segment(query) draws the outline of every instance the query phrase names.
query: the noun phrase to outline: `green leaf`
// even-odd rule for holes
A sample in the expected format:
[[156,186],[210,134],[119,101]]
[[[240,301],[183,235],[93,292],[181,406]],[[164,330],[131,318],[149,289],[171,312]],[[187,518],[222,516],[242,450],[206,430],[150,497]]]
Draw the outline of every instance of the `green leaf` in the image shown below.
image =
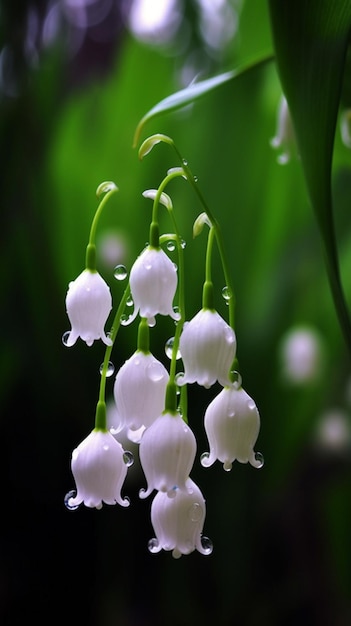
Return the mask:
[[351,22],[351,0],[282,0],[269,0],[272,31],[277,67],[284,93],[287,99],[294,127],[309,196],[316,216],[323,241],[329,281],[339,321],[348,347],[351,354],[351,324],[341,282],[333,214],[332,191],[332,161],[336,122],[338,113],[348,39]]
[[254,60],[247,62],[236,69],[232,70],[202,81],[192,83],[187,87],[169,96],[162,100],[148,111],[143,117],[138,124],[134,135],[133,148],[138,144],[141,133],[146,123],[157,116],[174,111],[194,102],[203,96],[216,89],[222,85],[227,83],[246,72],[272,59],[271,53],[264,53]]

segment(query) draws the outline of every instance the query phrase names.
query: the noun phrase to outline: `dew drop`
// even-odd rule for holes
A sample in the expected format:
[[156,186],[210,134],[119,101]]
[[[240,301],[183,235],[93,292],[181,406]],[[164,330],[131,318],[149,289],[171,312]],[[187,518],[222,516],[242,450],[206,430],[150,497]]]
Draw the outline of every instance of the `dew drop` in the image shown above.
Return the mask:
[[228,472],[231,471],[232,467],[232,463],[228,461],[226,461],[223,463],[223,467],[224,471]]
[[173,252],[174,251],[176,247],[176,243],[172,240],[171,240],[167,242],[166,247],[169,252]]
[[213,549],[213,544],[211,540],[207,537],[205,536],[201,536],[201,543],[202,547],[205,552],[206,555],[208,555],[212,553]]
[[231,299],[232,295],[231,291],[228,286],[224,286],[222,290],[222,295],[225,300],[228,301]]
[[131,296],[127,299],[126,304],[126,306],[130,307],[134,305],[134,302],[132,297]]
[[[168,358],[172,358],[173,349],[174,341],[174,337],[172,337],[168,339],[165,345],[165,352]],[[176,356],[176,358],[177,360],[181,358],[181,355],[179,350],[178,349]]]
[[[110,360],[107,365],[106,374],[105,374],[107,378],[112,376],[114,374],[115,368],[112,362]],[[101,375],[103,374],[104,368],[104,364],[103,362],[100,366],[99,370]]]
[[131,451],[124,451],[123,456],[123,460],[126,466],[129,467],[134,464],[134,457]]
[[197,522],[201,520],[203,512],[202,509],[201,505],[199,503],[195,503],[190,507],[189,512],[189,517],[192,522]]
[[159,552],[159,541],[156,539],[158,538],[153,538],[149,540],[148,545],[148,549],[150,552],[151,553],[155,553]]
[[77,493],[75,490],[71,490],[65,495],[64,500],[64,504],[68,510],[72,511],[77,509],[79,506],[80,505],[76,504],[73,505],[69,503],[76,497]]
[[146,372],[147,376],[150,380],[154,382],[161,381],[164,377],[164,369],[161,363],[155,361],[147,365]]
[[193,176],[194,182],[198,182],[198,177],[195,175]]
[[185,249],[186,245],[186,241],[183,239],[181,239],[181,244],[180,244],[182,249]]
[[240,389],[240,388],[242,385],[242,378],[239,372],[235,370],[231,372],[231,374],[233,378],[233,387],[236,389]]
[[114,277],[118,280],[120,281],[124,280],[127,276],[127,270],[125,266],[123,265],[118,265],[114,268],[113,273]]
[[178,267],[176,263],[173,263],[173,264],[174,269],[177,273]]
[[254,456],[255,456],[256,466],[257,469],[261,469],[264,465],[264,458],[262,453],[258,452],[256,452]]
[[63,345],[67,347],[68,345],[68,340],[70,335],[70,331],[67,331],[63,333],[62,337],[62,341]]
[[208,464],[207,464],[209,457],[210,456],[208,452],[205,452],[201,454],[200,458],[200,462],[202,466],[207,467]]
[[184,160],[182,161],[184,166],[187,166],[188,165],[188,161],[186,159],[182,159]]
[[171,488],[171,489],[167,491],[167,494],[168,498],[173,499],[176,497],[177,491],[177,487],[176,485]]
[[182,553],[178,550],[180,549],[174,548],[172,552],[172,557],[175,559],[179,559],[182,555]]
[[126,314],[122,314],[121,319],[120,317],[120,322],[122,326],[126,326],[130,323],[130,319],[132,316]]
[[227,414],[229,418],[233,418],[235,415],[235,410],[231,408],[229,409]]
[[256,409],[256,405],[253,399],[250,399],[247,403],[247,405],[248,409],[253,410],[255,410]]

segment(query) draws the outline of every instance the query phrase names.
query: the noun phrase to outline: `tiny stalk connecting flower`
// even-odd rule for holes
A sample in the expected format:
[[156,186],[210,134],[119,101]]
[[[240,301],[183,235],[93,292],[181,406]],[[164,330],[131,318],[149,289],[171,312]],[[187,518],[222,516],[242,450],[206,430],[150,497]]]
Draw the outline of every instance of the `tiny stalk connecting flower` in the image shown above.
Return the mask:
[[112,181],[105,181],[99,185],[96,191],[96,195],[98,198],[105,194],[102,199],[95,213],[91,226],[88,245],[86,251],[86,269],[92,271],[96,271],[96,251],[95,240],[98,221],[105,206],[111,196],[118,191],[117,185]]
[[[185,177],[183,168],[173,168],[167,171],[167,175],[160,184],[157,190],[152,189],[144,192],[143,196],[154,200],[153,206],[152,221],[150,228],[150,246],[151,244],[151,234],[154,234],[158,225],[158,206],[161,204],[166,207],[172,222],[174,234],[160,237],[158,235],[158,246],[161,241],[174,240],[177,246],[178,258],[178,292],[179,300],[178,305],[179,313],[173,343],[169,379],[166,391],[165,412],[177,412],[177,386],[175,382],[177,356],[179,348],[180,337],[185,320],[184,281],[184,261],[182,241],[174,214],[173,205],[170,197],[164,191],[169,182],[178,176]],[[187,400],[185,391],[183,391],[180,400],[180,407],[183,414],[183,419],[187,422],[186,413],[186,408]]]
[[175,151],[181,163],[182,175],[186,178],[193,188],[199,199],[203,207],[209,223],[215,235],[219,251],[225,280],[228,292],[230,296],[228,300],[229,312],[229,323],[234,331],[235,317],[235,296],[229,269],[229,265],[226,256],[221,230],[218,222],[215,218],[207,204],[198,185],[197,179],[193,174],[188,164],[187,160],[183,158],[172,138],[162,134],[156,134],[147,138],[140,147],[138,153],[140,160],[152,150],[154,146],[162,142],[171,146]]

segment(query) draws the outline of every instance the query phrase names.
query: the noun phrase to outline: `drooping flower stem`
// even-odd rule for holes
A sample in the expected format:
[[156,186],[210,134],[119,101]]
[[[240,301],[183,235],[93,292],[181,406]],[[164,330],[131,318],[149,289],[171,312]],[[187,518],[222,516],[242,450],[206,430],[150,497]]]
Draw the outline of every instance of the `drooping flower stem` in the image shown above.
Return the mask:
[[193,174],[187,162],[182,156],[172,138],[163,134],[155,134],[144,141],[139,149],[139,158],[141,159],[151,151],[155,145],[161,142],[168,144],[174,149],[181,163],[184,175],[193,188],[201,203],[210,222],[215,234],[220,256],[227,289],[229,312],[229,323],[232,329],[235,330],[235,294],[229,270],[229,266],[225,251],[220,225],[215,218],[207,204],[199,187],[197,180]]
[[211,226],[209,231],[208,238],[206,254],[205,277],[205,281],[203,286],[202,303],[203,308],[206,309],[214,310],[214,299],[211,267],[212,255],[213,242],[215,237],[215,229]]
[[164,190],[172,179],[176,177],[184,175],[184,172],[179,168],[175,168],[169,171],[166,176],[161,183],[158,188],[154,198],[152,214],[152,220],[150,226],[149,245],[155,248],[159,248],[159,231],[158,212],[159,204],[162,203],[162,195]]
[[106,379],[109,367],[111,354],[113,347],[120,325],[122,315],[129,297],[130,297],[130,287],[129,282],[122,297],[115,315],[109,335],[112,343],[106,347],[104,359],[101,369],[101,376],[99,393],[99,397],[96,410],[95,427],[100,430],[107,430],[106,407],[103,411],[103,406],[105,403]]
[[149,352],[149,327],[148,323],[147,318],[141,318],[139,325],[138,330],[137,349],[142,352],[146,354]]
[[[180,317],[177,323],[173,341],[171,361],[170,366],[169,381],[166,392],[165,409],[166,412],[176,412],[177,406],[177,387],[175,382],[177,357],[179,346],[180,337],[185,320],[185,298],[184,287],[185,283],[184,274],[184,254],[182,241],[174,214],[173,206],[168,196],[167,198],[166,207],[172,222],[174,233],[174,239],[177,245],[178,259],[178,308]],[[183,168],[175,168],[169,171],[167,175],[161,183],[158,189],[154,200],[152,221],[154,224],[157,220],[157,215],[158,205],[161,199],[163,191],[171,180],[176,177],[184,176]],[[180,403],[180,407],[184,420],[187,421],[186,415],[187,413],[187,395],[185,389],[181,395]],[[160,238],[168,241],[172,238],[168,235]]]
[[86,250],[86,269],[95,272],[96,270],[96,251],[95,240],[98,221],[105,206],[111,196],[118,191],[118,187],[111,181],[101,183],[97,189],[96,194],[99,198],[103,193],[105,194],[100,203],[95,213],[91,226],[88,244]]

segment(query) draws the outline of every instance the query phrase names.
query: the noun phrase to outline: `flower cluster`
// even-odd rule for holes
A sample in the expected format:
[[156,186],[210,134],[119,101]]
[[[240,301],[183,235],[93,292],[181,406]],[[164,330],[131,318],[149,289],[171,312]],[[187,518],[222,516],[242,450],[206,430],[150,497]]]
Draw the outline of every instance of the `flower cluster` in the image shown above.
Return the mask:
[[[174,559],[197,550],[202,554],[211,554],[212,543],[203,533],[206,510],[204,495],[191,477],[197,450],[196,436],[188,422],[186,395],[188,384],[196,384],[207,389],[216,384],[221,389],[205,410],[203,426],[207,435],[209,450],[201,455],[201,465],[209,468],[217,459],[228,472],[235,460],[262,468],[264,458],[253,450],[261,427],[259,414],[255,403],[241,386],[241,378],[237,370],[237,344],[233,320],[233,303],[228,302],[230,311],[228,324],[214,306],[214,289],[210,274],[212,246],[219,234],[210,215],[196,222],[209,225],[209,231],[202,305],[192,319],[186,320],[184,312],[184,276],[183,241],[179,234],[173,214],[174,234],[170,235],[178,252],[178,268],[161,247],[163,240],[159,235],[157,215],[158,204],[164,204],[170,213],[174,210],[170,199],[164,192],[149,190],[148,196],[154,199],[153,217],[150,229],[150,242],[133,264],[129,274],[129,280],[112,325],[111,333],[106,335],[104,328],[111,310],[111,295],[108,286],[97,272],[92,262],[70,286],[66,298],[66,307],[72,328],[65,336],[64,344],[71,347],[80,336],[88,345],[100,337],[106,345],[105,359],[101,371],[101,382],[94,429],[73,452],[70,463],[77,489],[66,494],[66,507],[76,509],[82,502],[88,507],[101,508],[102,504],[119,504],[126,508],[130,500],[120,494],[129,468],[133,461],[132,454],[124,449],[118,439],[122,429],[130,441],[138,444],[139,456],[146,484],[139,490],[142,500],[154,494],[151,508],[151,521],[155,535],[149,542],[149,552],[171,551]],[[117,423],[108,431],[105,397],[106,378],[110,372],[110,354],[124,315],[124,308],[128,299],[134,303],[134,311],[127,323],[139,319],[137,348],[119,368],[114,379],[113,395]],[[171,343],[169,371],[150,351],[150,333],[158,315],[169,316],[175,324],[175,333]],[[188,179],[192,175],[188,168],[173,168],[162,184],[162,190],[170,179],[180,174]],[[232,289],[226,288],[227,300],[232,299]],[[222,257],[224,273],[228,278],[227,265]],[[173,305],[178,293],[178,307]],[[184,371],[177,371],[181,362]]]

